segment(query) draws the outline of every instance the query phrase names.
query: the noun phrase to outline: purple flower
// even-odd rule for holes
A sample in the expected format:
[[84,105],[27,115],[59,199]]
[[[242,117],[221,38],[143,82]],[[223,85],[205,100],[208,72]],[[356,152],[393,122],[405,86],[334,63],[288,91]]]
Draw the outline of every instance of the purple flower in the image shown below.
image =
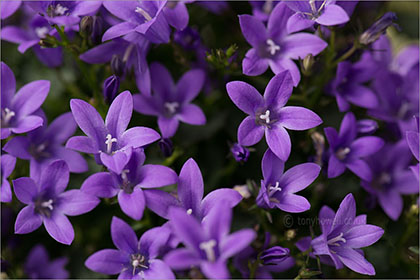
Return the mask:
[[[420,156],[419,145],[420,147],[419,140],[420,137],[419,132],[419,118],[417,115],[415,118],[416,131],[407,131],[406,134],[406,139],[409,147],[413,155],[416,159],[418,161],[420,160]],[[410,168],[413,172],[418,180],[419,180],[419,164],[418,164],[414,166],[410,166]]]
[[359,39],[360,43],[365,44],[363,45],[368,45],[374,42],[379,39],[379,37],[385,33],[388,27],[392,25],[399,27],[393,22],[397,20],[397,18],[396,14],[392,12],[387,12],[378,20],[370,27],[363,33],[361,35]]
[[106,116],[105,123],[94,107],[82,100],[74,99],[70,100],[70,106],[75,120],[81,129],[87,136],[74,136],[67,141],[66,148],[68,148],[87,153],[94,154],[98,163],[103,163],[108,169],[120,175],[124,167],[130,159],[133,148],[141,147],[156,141],[160,138],[159,134],[152,129],[145,127],[134,127],[126,130],[131,118],[133,106],[133,100],[129,91],[124,91],[117,96],[111,105]]
[[395,144],[388,144],[375,154],[369,157],[367,161],[373,174],[372,179],[369,181],[363,180],[361,184],[363,188],[378,200],[379,204],[387,215],[393,220],[397,220],[401,214],[403,209],[403,200],[401,196],[403,194],[415,194],[419,192],[419,184],[417,179],[413,173],[408,168],[412,158],[410,151],[405,140],[403,139]]
[[15,167],[16,162],[16,158],[12,156],[7,154],[4,154],[0,156],[0,161],[1,167],[0,171],[1,175],[1,188],[0,197],[1,195],[0,201],[3,202],[11,202],[12,200],[12,193],[11,189],[10,184],[7,178],[10,176],[13,171]]
[[185,4],[188,3],[193,2],[193,0],[182,0],[180,1],[168,1],[165,7],[164,6],[163,12],[168,23],[172,26],[178,30],[183,30],[187,27],[189,20],[189,16],[188,11]]
[[18,49],[19,53],[25,53],[28,49],[32,48],[39,60],[48,67],[56,67],[62,64],[62,47],[52,48],[42,48],[39,44],[40,40],[44,39],[48,35],[54,36],[56,33],[55,29],[52,27],[44,17],[35,14],[29,24],[29,28],[25,29],[15,26],[7,26],[2,28],[2,40],[8,41],[14,43],[19,44]]
[[212,208],[202,223],[201,223],[183,210],[176,208],[172,208],[170,212],[170,224],[175,234],[183,243],[186,247],[173,250],[168,253],[163,260],[174,270],[183,270],[188,269],[192,266],[199,266],[201,270],[207,278],[220,279],[226,279],[230,277],[226,264],[227,260],[241,251],[255,239],[256,235],[254,231],[250,229],[243,229],[231,234],[229,232],[232,216],[232,211],[230,206],[226,203],[222,201]]
[[360,134],[372,134],[378,129],[378,125],[376,121],[369,119],[363,119],[357,121],[357,132]]
[[166,263],[157,258],[160,250],[166,243],[170,235],[170,231],[164,227],[159,227],[153,228],[145,232],[139,240],[131,227],[121,219],[113,217],[111,225],[111,232],[112,240],[117,249],[104,249],[97,252],[92,255],[86,260],[85,264],[89,269],[99,273],[111,275],[119,274],[118,279],[174,279],[175,277],[173,273]]
[[361,60],[354,64],[348,61],[345,61],[338,64],[336,76],[331,82],[329,86],[329,90],[332,95],[336,97],[337,102],[340,112],[349,111],[351,103],[363,108],[372,109],[376,108],[378,105],[378,99],[374,92],[370,88],[363,85],[365,83],[369,81],[373,78],[374,72],[372,71],[373,67],[371,66],[372,62],[370,56],[364,55]]
[[2,1],[0,4],[0,11],[1,11],[0,15],[0,19],[3,20],[14,14],[19,8],[22,2],[21,0],[16,0],[12,1]]
[[16,81],[13,73],[9,67],[3,62],[1,62],[1,139],[5,139],[10,136],[11,133],[19,134],[28,132],[42,125],[43,121],[41,117],[32,114],[42,105],[48,94],[50,87],[50,82],[45,80],[35,81],[25,85],[15,94],[16,86]]
[[328,164],[328,178],[334,178],[339,176],[348,168],[355,174],[362,179],[368,181],[372,180],[372,174],[371,170],[367,164],[362,158],[366,157],[373,154],[382,148],[384,142],[381,138],[374,136],[365,136],[356,139],[357,135],[357,126],[356,119],[353,113],[349,112],[344,117],[341,124],[339,133],[332,127],[328,127],[324,129],[325,134],[330,146],[330,154]]
[[120,84],[120,78],[118,77],[119,76],[113,75],[109,77],[104,81],[103,90],[103,94],[106,101],[106,102],[110,104],[114,100],[117,95]]
[[230,150],[233,156],[237,162],[245,162],[247,161],[250,154],[250,153],[249,149],[237,143],[234,143],[231,148]]
[[160,190],[148,190],[145,194],[147,205],[150,209],[160,216],[167,219],[171,216],[170,210],[172,208],[179,207],[186,213],[194,217],[199,221],[201,221],[209,214],[210,210],[216,206],[217,202],[223,200],[232,208],[236,206],[242,199],[242,196],[235,190],[227,188],[220,188],[213,191],[203,198],[204,186],[202,175],[197,163],[191,158],[185,162],[180,172],[178,180],[178,193],[176,198],[170,194]]
[[260,94],[254,87],[244,82],[239,81],[229,82],[226,86],[227,91],[231,99],[238,108],[249,115],[243,120],[238,129],[238,141],[240,145],[249,146],[253,145],[259,142],[265,133],[267,144],[276,156],[285,162],[290,155],[291,147],[291,141],[286,129],[297,130],[306,130],[317,126],[323,122],[316,113],[302,107],[288,106],[284,106],[292,94],[293,86],[292,77],[288,71],[283,71],[271,79],[266,88],[263,97]]
[[366,224],[366,215],[361,215],[356,217],[356,206],[354,198],[352,194],[348,194],[341,203],[336,213],[332,209],[327,206],[322,207],[319,214],[319,221],[322,234],[311,241],[311,245],[313,249],[313,253],[322,257],[325,262],[334,264],[337,270],[345,266],[358,273],[369,275],[375,275],[375,268],[365,258],[363,252],[360,248],[366,247],[371,245],[378,241],[384,233],[383,229],[377,226]]
[[290,33],[300,31],[312,27],[315,23],[323,26],[330,26],[337,25],[345,23],[349,21],[349,17],[345,10],[340,6],[336,4],[336,1],[325,0],[321,1],[313,0],[308,0],[304,1],[286,1],[287,6],[296,13],[290,17],[287,22],[287,31]]
[[274,155],[274,153],[268,148],[262,160],[262,169],[264,180],[261,180],[261,187],[257,199],[258,206],[265,208],[272,208],[276,207],[284,211],[293,213],[302,212],[310,209],[310,204],[307,199],[302,196],[296,195],[295,193],[304,189],[308,186],[318,177],[321,167],[314,163],[306,163],[295,166],[285,172],[284,171],[284,162]]
[[[143,165],[145,159],[145,155],[142,148],[135,148],[132,153],[129,161],[120,174],[112,172],[102,172],[94,174],[87,178],[80,189],[86,193],[101,197],[105,197],[109,198],[118,195],[118,201],[123,212],[135,220],[139,220],[143,217],[143,212],[146,206],[146,194],[152,188],[156,188],[177,183],[177,176],[175,172],[169,168],[164,166],[151,164]],[[156,203],[163,203],[161,201]]]
[[44,246],[39,244],[34,246],[29,253],[25,263],[24,270],[27,277],[33,279],[67,279],[69,276],[69,274],[64,267],[67,264],[68,260],[65,256],[51,261],[49,259],[48,253]]
[[250,5],[251,4],[253,16],[254,16],[259,20],[265,22],[267,21],[273,9],[280,1],[267,0],[265,1],[249,1]]
[[154,43],[169,43],[170,29],[164,13],[162,12],[168,1],[150,1],[140,0],[138,1],[104,1],[103,6],[112,14],[123,21],[120,23],[113,26],[107,30],[103,36],[102,41],[106,41],[112,39],[134,32],[145,36],[149,40]]
[[69,170],[66,163],[61,160],[53,162],[44,169],[39,177],[36,181],[28,177],[23,177],[13,180],[14,192],[19,201],[27,205],[19,213],[16,219],[15,226],[15,234],[26,234],[38,229],[43,223],[49,235],[57,241],[64,244],[70,245],[74,238],[74,230],[66,215],[71,216],[77,216],[89,212],[99,203],[99,199],[93,196],[76,189],[65,191],[69,180]]
[[249,15],[239,15],[241,30],[247,42],[253,47],[247,52],[242,64],[244,75],[256,76],[265,72],[269,66],[274,73],[277,74],[285,70],[289,70],[292,76],[294,87],[300,82],[300,73],[298,68],[292,59],[302,59],[309,54],[316,55],[326,48],[327,44],[321,39],[313,34],[305,33],[290,34],[286,30],[287,19],[294,13],[287,7],[286,3],[279,3],[272,12],[268,20],[267,29],[261,21],[254,17]]
[[203,71],[198,69],[194,69],[189,71],[182,76],[176,85],[175,85],[169,72],[164,66],[158,63],[154,63],[150,66],[152,86],[155,95],[137,94],[133,96],[134,102],[134,109],[139,112],[146,115],[153,115],[158,117],[158,125],[164,138],[170,138],[175,134],[179,125],[179,121],[194,125],[202,125],[206,123],[206,119],[204,114],[198,106],[190,103],[199,93],[203,86],[205,75]]
[[84,158],[78,153],[62,146],[64,142],[75,133],[77,126],[73,118],[72,114],[69,112],[57,117],[47,128],[47,121],[44,114],[40,114],[44,120],[44,125],[28,133],[27,136],[17,136],[8,141],[4,147],[3,150],[16,157],[26,160],[30,160],[30,177],[34,179],[38,178],[44,168],[53,161],[59,159],[64,160],[68,165],[70,172],[81,173],[88,171],[88,165]]

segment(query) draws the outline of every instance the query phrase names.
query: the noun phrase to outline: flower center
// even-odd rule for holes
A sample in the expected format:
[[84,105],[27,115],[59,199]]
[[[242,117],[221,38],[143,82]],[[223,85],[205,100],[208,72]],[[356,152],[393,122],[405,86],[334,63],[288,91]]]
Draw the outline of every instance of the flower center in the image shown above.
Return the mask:
[[50,217],[52,212],[54,208],[54,203],[53,199],[49,199],[47,200],[38,200],[35,204],[35,210],[40,214],[47,217]]
[[191,208],[187,210],[187,214],[190,215],[192,214],[193,210]]
[[146,22],[150,22],[148,21],[152,20],[152,18],[149,13],[148,13],[143,9],[139,7],[136,7],[135,12],[140,14],[141,15],[145,18]]
[[62,4],[60,4],[54,5],[50,5],[48,8],[47,12],[48,16],[53,17],[57,16],[61,16],[65,15],[68,11],[69,10],[68,8],[61,5]]
[[278,51],[280,51],[280,46],[275,43],[272,39],[267,39],[266,43],[267,45],[267,51],[273,56]]
[[344,160],[350,152],[351,151],[349,147],[344,147],[346,148],[342,148],[338,149],[336,153],[335,152],[336,157],[340,160]]
[[327,243],[328,245],[333,246],[339,246],[341,245],[337,243],[339,242],[346,243],[346,239],[343,238],[343,234],[342,232],[337,236],[328,240]]
[[113,143],[117,143],[117,139],[112,137],[112,135],[111,134],[107,134],[105,143],[107,146],[107,153],[110,154],[112,150],[112,147]]
[[47,151],[46,150],[48,146],[48,145],[45,141],[44,143],[37,145],[31,145],[30,149],[29,150],[30,154],[36,159],[48,158],[50,157],[50,153]]
[[3,109],[1,116],[2,114],[2,126],[6,127],[10,121],[12,117],[16,116],[15,115],[15,112],[10,110],[11,109],[5,108],[4,107],[4,111]]
[[35,32],[38,37],[42,39],[43,38],[45,38],[48,33],[49,30],[48,27],[44,26],[45,27],[39,27],[35,28]]
[[200,243],[199,248],[205,252],[207,258],[210,262],[214,262],[216,257],[215,254],[214,247],[216,246],[217,242],[213,239],[211,239],[211,240],[203,242]]
[[167,102],[163,104],[165,105],[164,106],[167,111],[170,115],[172,115],[176,113],[178,108],[179,108],[179,103],[177,102]]
[[265,120],[265,123],[268,124],[270,123],[270,110],[266,110],[265,113],[260,115],[259,117],[261,120]]
[[148,269],[149,268],[147,265],[147,260],[145,256],[138,254],[134,254],[132,255],[131,256],[131,263],[133,270],[133,275],[137,274],[136,273],[136,269],[138,268],[142,270],[144,269]]
[[277,182],[276,181],[275,186],[271,186],[270,184],[269,189],[269,196],[271,196],[278,191],[280,191],[278,192],[282,191],[282,188],[279,187],[279,182]]

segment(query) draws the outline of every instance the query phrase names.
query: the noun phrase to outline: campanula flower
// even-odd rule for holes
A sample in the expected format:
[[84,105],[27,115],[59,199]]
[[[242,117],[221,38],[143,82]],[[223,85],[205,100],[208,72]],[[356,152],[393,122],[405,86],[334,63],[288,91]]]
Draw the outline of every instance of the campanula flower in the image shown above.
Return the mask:
[[50,82],[46,80],[40,80],[29,83],[25,85],[15,94],[16,88],[16,82],[14,74],[8,66],[3,62],[1,62],[1,139],[5,139],[10,136],[11,133],[18,134],[29,132],[35,129],[43,124],[43,119],[40,117],[33,114],[36,110],[38,110],[46,98],[50,88]]
[[175,277],[173,273],[166,263],[156,257],[159,257],[159,251],[166,243],[170,235],[170,231],[163,227],[156,227],[144,232],[139,241],[134,231],[126,222],[114,216],[111,223],[111,234],[113,243],[117,249],[104,249],[97,252],[92,255],[86,260],[85,264],[89,269],[99,273],[111,275],[119,274],[118,279],[174,279]]
[[231,148],[230,150],[233,156],[237,162],[245,162],[247,161],[250,154],[250,153],[249,149],[237,143],[234,143]]
[[107,78],[104,82],[103,87],[103,92],[104,98],[107,103],[111,104],[117,95],[120,84],[120,78],[116,75],[111,75],[111,76]]
[[68,258],[64,257],[61,257],[54,260],[50,260],[47,251],[43,245],[39,244],[34,246],[29,253],[25,263],[24,270],[27,277],[33,279],[65,279],[69,278],[69,272],[64,268],[68,262]]
[[1,195],[0,201],[3,202],[11,202],[12,200],[12,193],[11,189],[10,184],[7,178],[10,176],[13,171],[15,167],[16,162],[16,158],[12,156],[7,154],[4,154],[0,156],[0,161],[1,167],[0,171],[1,175],[1,190],[0,197]]
[[97,162],[102,164],[115,173],[120,174],[130,159],[133,148],[141,147],[156,141],[160,138],[159,134],[152,129],[145,127],[134,127],[126,130],[132,116],[133,104],[133,100],[129,91],[124,91],[118,95],[112,103],[109,109],[104,123],[103,119],[93,106],[82,100],[76,99],[72,99],[70,102],[71,111],[76,122],[81,129],[87,136],[74,136],[67,141],[66,147],[78,151],[95,155]]
[[380,138],[375,136],[366,136],[357,138],[357,124],[356,119],[353,113],[349,112],[344,116],[338,133],[333,127],[328,127],[324,129],[325,134],[330,146],[330,154],[328,162],[328,178],[334,178],[339,176],[348,168],[355,174],[362,179],[368,181],[372,180],[372,174],[371,170],[363,158],[373,154],[382,148],[385,142]]
[[89,212],[98,205],[99,199],[92,195],[87,194],[77,189],[65,191],[69,180],[69,170],[67,165],[62,159],[51,163],[42,170],[41,174],[37,180],[27,177],[21,177],[13,181],[14,192],[19,201],[27,205],[21,210],[17,216],[15,224],[15,234],[26,234],[32,232],[37,229],[43,224],[52,238],[59,242],[67,245],[71,244],[74,238],[74,228],[66,216],[77,216]]
[[158,116],[158,125],[164,138],[170,138],[176,133],[180,121],[193,125],[202,125],[206,123],[206,119],[202,110],[196,105],[190,103],[198,94],[201,90],[203,86],[205,75],[203,71],[199,69],[194,69],[187,72],[181,77],[177,84],[174,83],[170,74],[164,66],[158,63],[152,63],[150,67],[152,87],[154,94],[150,96],[143,94],[136,94],[133,96],[134,102],[134,108],[136,111],[146,115]]
[[249,115],[243,120],[238,129],[238,143],[244,146],[251,146],[259,142],[264,134],[268,145],[273,153],[282,160],[286,161],[290,154],[291,148],[291,141],[286,129],[297,130],[306,130],[317,126],[323,122],[319,116],[310,110],[302,107],[289,106],[285,106],[292,93],[293,87],[293,82],[289,71],[283,71],[271,79],[266,88],[263,96],[252,86],[244,82],[239,81],[229,82],[226,87],[229,96],[238,108]]
[[[177,176],[175,172],[166,166],[148,164],[143,166],[146,157],[142,148],[135,148],[132,153],[130,160],[124,167],[120,174],[112,172],[102,172],[94,174],[87,178],[80,189],[86,193],[101,197],[105,197],[109,198],[117,195],[120,206],[123,212],[135,220],[139,220],[143,217],[143,212],[146,206],[145,193],[151,189],[174,184],[177,182]],[[164,201],[160,201],[158,196],[156,203],[164,203]]]
[[185,246],[185,248],[174,249],[165,256],[164,260],[173,270],[182,270],[191,268],[191,266],[198,266],[207,278],[218,279],[226,279],[231,277],[226,265],[227,260],[241,251],[255,239],[256,235],[254,231],[250,229],[243,229],[233,233],[229,234],[232,217],[232,211],[230,206],[223,201],[214,206],[200,225],[200,222],[183,210],[178,208],[172,208],[169,214],[170,218],[170,224],[175,234],[182,242]]
[[302,33],[290,34],[287,30],[286,26],[288,18],[294,13],[289,9],[285,3],[279,3],[272,12],[268,20],[267,29],[261,21],[254,17],[249,15],[240,15],[239,19],[242,32],[246,40],[253,47],[246,54],[242,63],[243,73],[250,76],[257,76],[265,72],[269,65],[274,74],[278,74],[285,70],[289,70],[293,79],[293,85],[296,87],[300,80],[300,72],[297,66],[292,59],[304,59],[309,53],[314,56],[318,54],[327,47],[327,43],[315,35],[307,33]]
[[323,26],[330,26],[339,25],[345,23],[349,21],[349,17],[345,10],[340,6],[336,4],[336,1],[326,0],[307,0],[303,1],[285,1],[288,7],[296,13],[290,17],[287,22],[287,31],[290,33],[300,31],[312,27],[315,23]]
[[30,177],[35,179],[41,174],[41,170],[45,168],[52,161],[60,159],[65,161],[69,168],[70,172],[81,173],[88,171],[88,166],[86,161],[80,154],[75,151],[67,149],[63,145],[65,141],[75,133],[77,126],[71,113],[68,112],[58,116],[48,127],[46,118],[44,114],[39,114],[44,120],[44,125],[32,131],[27,133],[27,136],[16,136],[6,143],[3,150],[16,157],[26,160],[30,160]]

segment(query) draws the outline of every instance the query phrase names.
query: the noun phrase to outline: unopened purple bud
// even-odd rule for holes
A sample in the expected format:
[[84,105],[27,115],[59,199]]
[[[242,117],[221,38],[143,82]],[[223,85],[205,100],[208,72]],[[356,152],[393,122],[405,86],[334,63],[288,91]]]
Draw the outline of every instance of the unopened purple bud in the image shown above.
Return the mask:
[[175,32],[174,35],[174,41],[178,44],[182,46],[185,50],[193,50],[197,49],[200,45],[200,37],[199,33],[195,30],[191,28],[188,27],[184,29],[185,30]]
[[392,25],[393,25],[397,27],[399,26],[393,22],[397,20],[397,17],[395,13],[391,12],[387,12],[360,36],[359,40],[361,44],[366,45],[368,45],[376,41],[381,35],[385,33],[388,27]]
[[250,154],[249,150],[245,147],[244,147],[237,143],[235,143],[231,148],[231,152],[233,156],[237,162],[245,162],[247,161]]
[[118,90],[120,85],[120,80],[118,76],[114,75],[112,75],[105,80],[103,87],[103,94],[106,101],[106,102],[110,104],[114,99],[117,95]]
[[376,121],[368,119],[364,119],[357,121],[357,129],[358,133],[363,134],[372,134],[378,129],[378,125]]
[[290,250],[279,246],[275,246],[266,250],[262,253],[260,258],[263,262],[264,265],[277,265],[284,261],[285,259],[290,257]]
[[173,145],[172,141],[168,138],[162,138],[158,143],[159,146],[164,157],[169,157],[172,155],[173,151]]
[[92,34],[93,26],[93,22],[94,20],[92,16],[84,16],[81,20],[79,25],[80,25],[79,31],[82,37],[87,37],[91,35]]
[[124,71],[124,63],[121,58],[117,55],[113,55],[111,61],[111,68],[114,74],[120,77],[121,76],[123,75]]
[[103,31],[103,21],[101,17],[97,16],[93,16],[93,24],[91,36],[93,43],[98,44],[101,42],[102,35]]

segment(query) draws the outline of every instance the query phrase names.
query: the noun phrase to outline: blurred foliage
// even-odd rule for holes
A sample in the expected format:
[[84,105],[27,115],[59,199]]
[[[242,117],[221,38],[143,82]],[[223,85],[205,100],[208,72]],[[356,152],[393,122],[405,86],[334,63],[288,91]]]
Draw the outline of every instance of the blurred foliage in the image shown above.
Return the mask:
[[[249,77],[241,74],[241,61],[249,47],[242,35],[237,14],[252,14],[249,2],[229,2],[230,9],[219,15],[212,14],[200,6],[192,4],[187,5],[190,13],[190,26],[198,30],[204,44],[208,49],[209,74],[212,81],[209,91],[200,95],[194,102],[204,110],[208,121],[205,126],[197,127],[181,124],[173,140],[176,152],[172,158],[165,160],[155,143],[146,150],[147,163],[166,163],[178,173],[186,160],[192,156],[201,168],[205,184],[205,194],[216,188],[245,184],[249,180],[258,183],[262,176],[260,167],[262,156],[267,147],[264,141],[257,144],[248,161],[244,164],[237,163],[229,154],[230,143],[236,142],[236,132],[239,124],[245,116],[231,101],[227,95],[224,84],[231,80],[240,80],[248,82],[262,92],[272,75],[271,70],[258,77]],[[261,240],[265,231],[270,231],[276,238],[276,244],[289,248],[299,264],[307,260],[293,244],[301,237],[309,235],[311,225],[316,235],[320,233],[317,223],[299,225],[298,221],[313,221],[322,206],[327,205],[336,210],[346,194],[352,192],[356,198],[358,214],[368,213],[368,223],[377,225],[385,229],[385,233],[379,242],[365,249],[366,258],[376,267],[377,278],[419,278],[418,255],[419,238],[418,225],[418,209],[415,196],[404,196],[404,212],[398,221],[392,222],[378,206],[372,207],[356,176],[348,172],[338,178],[326,180],[325,170],[310,187],[301,192],[312,204],[310,211],[291,215],[294,221],[289,227],[284,224],[285,213],[275,209],[271,211],[272,224],[267,218],[265,211],[254,207],[255,196],[242,202],[235,210],[232,230],[245,227],[257,228]],[[68,256],[70,261],[67,267],[72,278],[110,278],[90,271],[83,265],[86,258],[97,250],[114,247],[111,241],[110,224],[112,216],[118,216],[131,224],[139,236],[150,227],[161,225],[166,221],[147,209],[142,221],[133,221],[123,214],[115,200],[106,199],[90,213],[70,219],[75,229],[76,236],[72,246],[62,245],[51,239],[43,227],[28,235],[13,235],[14,218],[22,206],[15,198],[11,204],[2,204],[2,270],[7,267],[7,276],[11,278],[23,278],[23,264],[30,249],[37,243],[42,243],[48,250],[51,257]],[[15,45],[2,41],[2,60],[11,67],[16,77],[18,88],[32,80],[45,79],[52,81],[50,93],[43,107],[50,122],[59,115],[70,110],[68,101],[78,95],[95,104],[94,93],[70,53],[66,52],[63,66],[55,69],[50,69],[41,64],[30,50],[20,55]],[[324,126],[338,127],[343,116],[337,109],[335,100],[325,95],[323,87],[335,72],[325,73],[320,67],[322,61],[335,52],[329,54],[327,49],[323,54],[315,58],[315,63],[310,75],[303,76],[290,101],[290,105],[307,106],[320,115],[324,122],[321,126],[309,131],[289,131],[292,141],[292,154],[286,165],[286,169],[309,160],[315,153],[310,135],[315,131],[322,133]],[[418,42],[419,2],[363,2],[358,5],[349,24],[336,30],[335,49],[339,55],[346,51],[356,37],[386,11],[396,11],[402,32],[388,31],[396,50],[411,42]],[[148,56],[148,62],[159,61],[169,69],[176,81],[189,68],[196,57],[172,41],[168,45],[153,46]],[[317,261],[310,259],[304,270],[297,266],[286,272],[276,275],[282,278],[305,277],[347,278],[364,278],[348,269],[337,270],[322,264],[322,275],[317,275]],[[102,83],[112,73],[109,65],[84,65],[95,80],[97,93],[102,91]],[[78,188],[89,175],[100,170],[91,157],[85,156],[89,159],[90,173],[72,174],[69,187]],[[157,129],[156,118],[134,113],[130,126],[141,125]],[[28,175],[28,163],[18,159],[16,168],[10,179]],[[133,93],[138,92],[131,72],[120,86],[120,91],[129,90]],[[2,22],[2,26],[19,24],[22,14],[18,13]],[[352,108],[357,116],[364,116],[364,109]],[[392,140],[381,128],[378,133],[385,138]],[[237,271],[233,276],[241,278]],[[286,231],[293,236],[287,238]],[[357,52],[352,58],[359,57]]]

